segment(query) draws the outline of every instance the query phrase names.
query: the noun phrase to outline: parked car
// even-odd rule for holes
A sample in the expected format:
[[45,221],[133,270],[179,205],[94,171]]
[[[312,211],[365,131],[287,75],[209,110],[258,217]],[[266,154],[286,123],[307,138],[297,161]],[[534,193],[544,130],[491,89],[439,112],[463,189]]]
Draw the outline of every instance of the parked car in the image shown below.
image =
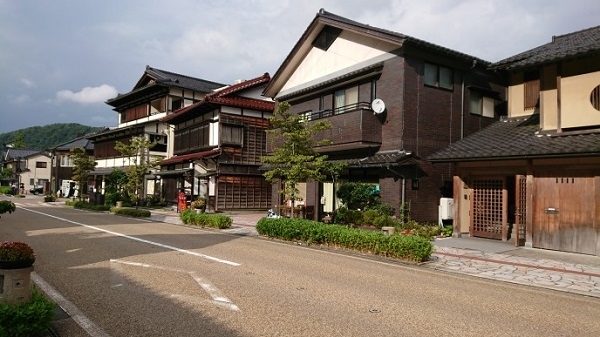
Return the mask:
[[29,190],[30,193],[35,195],[39,194],[43,194],[43,187],[34,187]]

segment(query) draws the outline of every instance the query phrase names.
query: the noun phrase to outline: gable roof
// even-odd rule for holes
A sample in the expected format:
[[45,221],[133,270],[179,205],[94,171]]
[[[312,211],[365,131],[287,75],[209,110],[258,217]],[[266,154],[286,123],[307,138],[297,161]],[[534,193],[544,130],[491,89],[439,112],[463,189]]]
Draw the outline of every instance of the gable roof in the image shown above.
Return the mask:
[[159,121],[175,124],[188,120],[205,111],[214,109],[220,105],[260,110],[261,111],[273,111],[275,106],[273,101],[244,97],[237,95],[246,90],[254,88],[267,83],[270,81],[270,74],[264,73],[263,75],[249,80],[242,81],[219,90],[214,91],[206,95],[204,99],[189,106],[182,108],[163,118]]
[[73,148],[82,148],[86,150],[87,151],[93,151],[94,147],[94,145],[92,141],[84,136],[82,136],[58,145],[53,148],[52,150],[61,151],[69,151]]
[[226,85],[193,77],[146,66],[144,73],[130,92],[123,94],[117,96],[106,101],[106,104],[116,107],[120,106],[126,102],[153,95],[168,93],[168,89],[173,87],[207,93]]
[[586,156],[600,156],[600,133],[562,135],[558,136],[540,133],[540,123],[538,113],[527,117],[507,118],[494,123],[478,132],[452,144],[448,147],[431,155],[427,159],[432,162],[456,162],[494,160],[525,159],[536,158]]
[[563,60],[592,55],[600,55],[600,26],[590,28],[567,34],[553,37],[551,42],[497,62],[491,65],[491,69],[498,69],[513,70],[542,65],[555,62],[559,60]]
[[11,161],[19,158],[24,159],[38,154],[45,155],[42,151],[38,150],[29,149],[11,148],[7,148],[5,153],[4,160],[5,161]]
[[305,53],[312,47],[313,40],[323,27],[328,26],[334,27],[355,32],[362,35],[397,45],[399,48],[405,46],[411,46],[417,49],[449,56],[471,63],[476,62],[478,66],[487,67],[491,62],[422,40],[403,34],[365,24],[328,12],[321,8],[273,76],[272,80],[263,92],[266,97],[275,97],[276,94],[283,85],[282,81],[289,76],[294,70],[290,68],[293,63],[304,57]]

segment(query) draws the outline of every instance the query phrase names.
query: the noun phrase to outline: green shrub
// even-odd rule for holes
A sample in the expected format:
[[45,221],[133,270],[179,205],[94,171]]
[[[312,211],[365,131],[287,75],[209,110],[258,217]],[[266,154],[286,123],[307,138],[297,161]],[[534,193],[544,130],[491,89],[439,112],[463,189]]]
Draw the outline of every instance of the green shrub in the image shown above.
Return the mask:
[[300,241],[309,244],[322,244],[345,248],[378,255],[405,259],[420,262],[428,260],[433,250],[433,246],[430,241],[425,238],[417,236],[385,235],[381,232],[360,230],[343,226],[325,224],[311,220],[282,218],[278,219],[268,218],[262,218],[257,224],[256,228],[259,234],[289,241]]
[[0,194],[11,194],[12,190],[11,186],[0,186]]
[[13,197],[20,198],[25,198],[25,195],[23,194],[18,194]]
[[197,213],[191,210],[185,210],[180,214],[180,218],[184,224],[194,225],[204,227],[208,227],[222,229],[230,228],[234,220],[229,216],[222,214],[201,213]]
[[48,194],[44,196],[44,202],[52,202],[56,201],[56,197],[52,194]]
[[110,210],[110,206],[104,205],[92,204],[88,202],[84,201],[76,201],[71,205],[75,208],[80,209],[84,209],[94,211],[102,211],[100,212],[108,211]]
[[8,213],[11,214],[11,213],[16,211],[16,207],[14,203],[12,201],[6,200],[1,200],[0,203],[0,214]]
[[118,215],[122,215],[134,217],[149,217],[151,216],[151,212],[149,210],[137,208],[119,207],[117,207],[109,208],[111,212]]
[[76,201],[72,200],[66,200],[65,203],[66,207],[67,206],[73,207],[75,205]]
[[55,304],[47,299],[38,291],[34,290],[30,301],[26,303],[18,305],[13,305],[4,303],[0,303],[0,337],[15,337],[42,336],[50,327],[54,314]]

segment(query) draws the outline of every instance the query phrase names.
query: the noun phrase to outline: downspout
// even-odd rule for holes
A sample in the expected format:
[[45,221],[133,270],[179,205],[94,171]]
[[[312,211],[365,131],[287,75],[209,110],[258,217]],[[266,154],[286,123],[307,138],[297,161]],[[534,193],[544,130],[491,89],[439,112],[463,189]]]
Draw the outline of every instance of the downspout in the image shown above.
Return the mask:
[[464,139],[464,113],[465,85],[464,76],[464,72],[465,71],[461,72],[461,106],[460,119],[461,117],[460,124],[460,139]]

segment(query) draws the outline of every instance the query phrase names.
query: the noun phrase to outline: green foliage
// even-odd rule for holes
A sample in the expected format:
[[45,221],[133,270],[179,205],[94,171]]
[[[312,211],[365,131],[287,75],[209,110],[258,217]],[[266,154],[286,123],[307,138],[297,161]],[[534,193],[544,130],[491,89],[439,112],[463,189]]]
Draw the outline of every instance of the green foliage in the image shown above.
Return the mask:
[[451,225],[449,226],[444,226],[441,231],[441,234],[446,237],[451,237],[453,233],[453,226]]
[[60,144],[67,142],[83,135],[97,132],[103,129],[102,127],[95,127],[87,126],[75,123],[58,123],[42,126],[35,126],[22,129],[11,132],[0,134],[0,144],[8,144],[12,142],[16,134],[20,132],[23,134],[25,145],[26,143],[28,149],[45,150],[50,149]]
[[377,207],[380,203],[380,198],[375,185],[357,182],[343,182],[339,187],[336,193],[336,196],[341,199],[344,204],[350,209],[359,209],[363,210]]
[[149,217],[151,216],[151,212],[149,210],[137,208],[119,207],[120,208],[114,207],[109,210],[114,214],[127,216],[134,217]]
[[429,259],[433,250],[433,246],[430,241],[425,238],[417,236],[386,235],[376,231],[368,231],[336,225],[327,225],[319,222],[301,219],[282,218],[278,219],[268,218],[262,218],[257,224],[256,228],[259,234],[284,240],[305,242],[307,244],[320,244],[338,247],[384,256],[404,259],[418,262],[422,262]]
[[27,148],[26,147],[26,145],[23,131],[22,130],[18,130],[20,131],[15,132],[13,136],[12,142],[11,142],[13,147],[19,149]]
[[80,209],[103,212],[108,211],[110,210],[110,206],[105,205],[93,204],[90,203],[85,201],[78,201],[80,200],[72,202],[67,201],[67,205],[72,206],[75,208]]
[[0,214],[8,213],[10,214],[16,211],[16,207],[14,203],[12,201],[6,200],[0,200]]
[[0,194],[9,194],[13,191],[12,190],[10,186],[0,186]]
[[127,177],[124,187],[132,198],[135,197],[136,203],[142,198],[142,190],[144,178],[148,173],[152,169],[159,165],[161,158],[151,158],[149,155],[149,150],[157,144],[155,142],[151,142],[146,138],[142,136],[132,137],[128,144],[117,141],[115,147],[116,150],[120,152],[121,155],[129,159],[130,164],[126,169],[125,173]]
[[0,337],[20,337],[43,336],[46,331],[50,328],[54,313],[55,304],[46,298],[38,291],[34,289],[31,300],[27,303],[16,305],[4,303],[0,303]]
[[189,209],[184,211],[180,213],[180,218],[184,224],[201,226],[202,227],[208,227],[222,229],[230,228],[234,220],[229,216],[222,214],[198,213]]
[[48,194],[44,196],[44,202],[52,202],[56,201],[56,199],[55,195],[51,194]]
[[274,148],[273,154],[261,158],[262,163],[266,164],[271,168],[263,174],[268,182],[281,178],[284,184],[283,192],[288,200],[295,201],[298,194],[297,184],[308,180],[323,181],[329,176],[336,176],[342,167],[326,162],[327,156],[320,154],[314,149],[319,146],[329,144],[329,140],[315,140],[314,136],[331,128],[330,124],[322,120],[307,122],[302,116],[289,112],[290,105],[286,102],[281,102],[270,121],[272,128],[267,131]]
[[334,217],[334,222],[338,224],[351,225],[361,225],[363,217],[362,212],[358,210],[349,209],[346,207],[341,207],[336,210]]
[[97,164],[93,158],[88,154],[84,148],[79,147],[77,148],[72,148],[70,151],[72,155],[73,159],[73,174],[72,179],[77,181],[80,191],[79,195],[79,199],[83,198],[82,197],[82,191],[86,191],[86,184],[89,174],[89,172],[93,170]]
[[[13,176],[13,172],[11,168],[7,167],[0,169],[0,179],[7,179]],[[2,187],[3,188],[8,186],[0,186],[0,191],[2,191]],[[6,195],[6,191],[1,193],[5,193]],[[10,187],[8,187],[9,189],[10,192]]]

